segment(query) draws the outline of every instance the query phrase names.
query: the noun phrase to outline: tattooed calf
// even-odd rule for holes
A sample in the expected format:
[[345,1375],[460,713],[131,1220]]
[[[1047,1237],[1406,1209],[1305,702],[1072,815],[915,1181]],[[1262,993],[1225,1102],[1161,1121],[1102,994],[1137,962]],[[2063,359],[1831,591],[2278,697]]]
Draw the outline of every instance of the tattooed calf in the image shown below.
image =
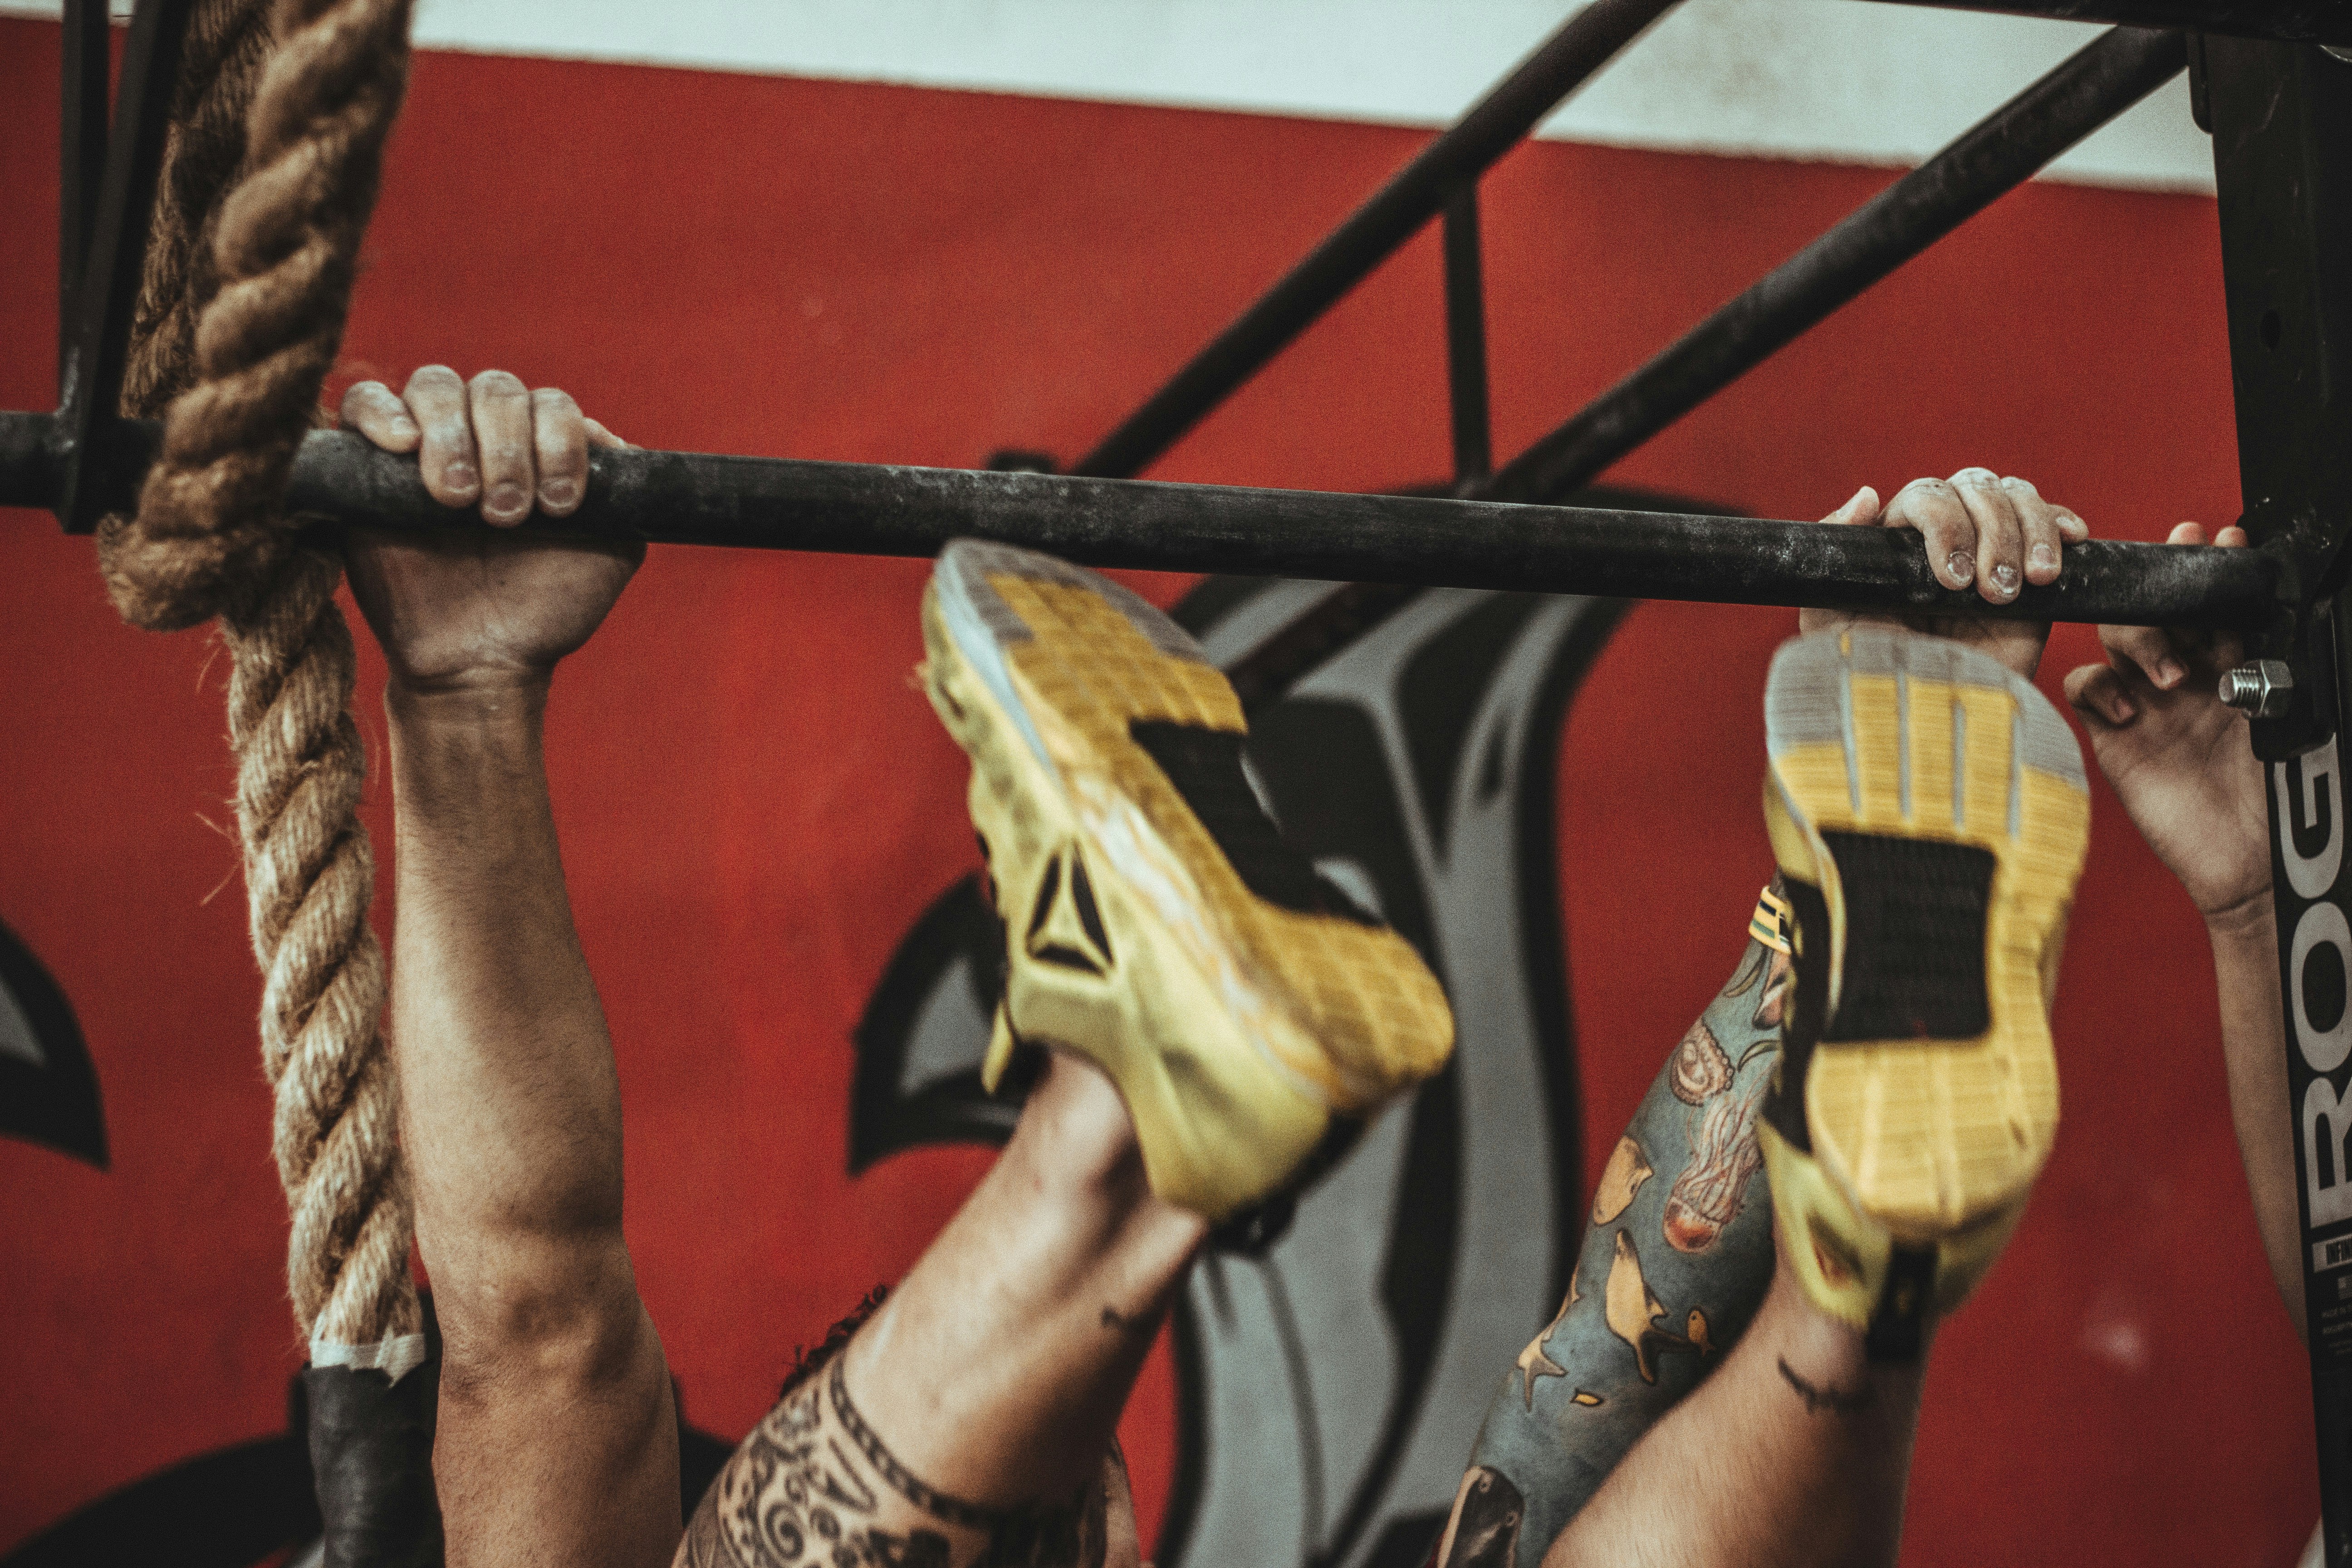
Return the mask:
[[843,1359],[835,1358],[821,1383],[814,1378],[789,1394],[755,1428],[709,1489],[687,1531],[679,1559],[690,1568],[1101,1568],[1104,1552],[1101,1488],[1084,1489],[1066,1507],[997,1510],[965,1501],[923,1482],[900,1462],[848,1399]]

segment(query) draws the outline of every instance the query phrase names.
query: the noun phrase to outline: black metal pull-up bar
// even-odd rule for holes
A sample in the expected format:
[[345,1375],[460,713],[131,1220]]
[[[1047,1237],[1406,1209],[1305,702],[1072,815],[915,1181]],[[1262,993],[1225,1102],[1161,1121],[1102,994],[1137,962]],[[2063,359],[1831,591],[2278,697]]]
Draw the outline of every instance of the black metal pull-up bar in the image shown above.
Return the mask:
[[[2276,609],[2277,563],[2263,552],[2101,542],[2070,547],[2060,581],[1998,608],[1935,583],[1915,536],[1874,530],[1690,515],[858,464],[633,450],[593,453],[587,499],[571,519],[533,521],[547,531],[641,538],[656,542],[929,557],[956,537],[984,537],[1097,565],[1748,604],[1893,608],[2042,619],[2260,626]],[[444,509],[427,496],[414,459],[382,453],[352,433],[316,432],[305,439],[289,484],[289,508],[374,528],[486,528],[474,512]],[[0,413],[0,505],[43,505],[58,465],[44,441],[47,416]],[[121,424],[121,471],[142,468],[160,429],[151,422]]]

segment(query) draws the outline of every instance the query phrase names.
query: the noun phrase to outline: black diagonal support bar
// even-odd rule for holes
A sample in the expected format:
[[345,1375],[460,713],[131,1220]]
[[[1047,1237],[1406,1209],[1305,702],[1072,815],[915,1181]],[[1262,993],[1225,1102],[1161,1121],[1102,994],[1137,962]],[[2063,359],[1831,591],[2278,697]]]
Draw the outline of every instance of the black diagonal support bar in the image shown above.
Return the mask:
[[2116,27],[2098,38],[1915,171],[1904,176],[1509,464],[1480,492],[1502,499],[1537,500],[1559,497],[1577,489],[1885,277],[2186,68],[2186,47],[2179,34]]
[[1500,159],[1562,100],[1673,5],[1674,0],[1591,0],[1451,128],[1435,139],[1076,467],[1076,473],[1120,479],[1139,474],[1436,216],[1453,194]]
[[[2263,552],[2096,542],[2070,548],[2062,579],[2000,609],[1936,584],[1913,538],[1885,531],[1675,514],[1104,479],[1012,471],[955,470],[633,450],[594,453],[587,500],[573,517],[543,524],[551,531],[688,544],[928,557],[956,537],[980,537],[1039,550],[1087,565],[1771,605],[1805,605],[2063,620],[2250,626],[2264,625],[2276,610],[2276,562]],[[443,510],[425,494],[414,459],[382,453],[352,433],[316,432],[304,440],[289,489],[289,510],[381,528],[483,528],[475,513]],[[53,500],[57,466],[44,441],[49,416],[0,414],[0,505],[40,506]],[[120,504],[134,493],[160,432],[152,422],[125,422],[101,503]]]
[[1465,485],[1482,482],[1492,470],[1488,378],[1478,191],[1475,181],[1465,184],[1444,206],[1443,231],[1450,412],[1455,480]]
[[2352,540],[2352,67],[2313,47],[2203,39],[2200,83],[2212,125],[2242,485],[2249,531],[2286,563],[2294,602],[2262,649],[2293,672],[2293,700],[2284,713],[2253,721],[2254,749],[2267,763],[2275,938],[2280,968],[2287,1115],[2294,1151],[2301,1269],[2323,1514],[2324,1562],[2333,1568],[2352,1564],[2352,863],[2347,863],[2343,694],[2347,690],[2345,568]]
[[107,142],[105,172],[81,282],[74,296],[75,319],[65,323],[72,344],[62,364],[57,449],[63,465],[63,492],[55,505],[69,532],[92,530],[101,511],[86,479],[110,442],[109,427],[115,422],[169,117],[192,0],[140,0],[127,40],[112,129]]
[[1990,0],[1896,0],[1896,3],[2081,21],[2113,23],[2287,41],[2352,44],[2352,0],[2056,0],[2044,4],[2004,4]]

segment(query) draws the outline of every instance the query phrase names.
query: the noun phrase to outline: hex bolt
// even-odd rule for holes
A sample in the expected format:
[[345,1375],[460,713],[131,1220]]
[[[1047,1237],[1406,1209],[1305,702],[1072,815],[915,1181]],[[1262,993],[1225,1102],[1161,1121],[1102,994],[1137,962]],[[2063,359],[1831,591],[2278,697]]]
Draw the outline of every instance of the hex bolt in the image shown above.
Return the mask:
[[2220,679],[2219,700],[2252,718],[2274,718],[2284,716],[2290,705],[2294,681],[2289,667],[2284,661],[2266,659],[2245,664],[2225,672]]

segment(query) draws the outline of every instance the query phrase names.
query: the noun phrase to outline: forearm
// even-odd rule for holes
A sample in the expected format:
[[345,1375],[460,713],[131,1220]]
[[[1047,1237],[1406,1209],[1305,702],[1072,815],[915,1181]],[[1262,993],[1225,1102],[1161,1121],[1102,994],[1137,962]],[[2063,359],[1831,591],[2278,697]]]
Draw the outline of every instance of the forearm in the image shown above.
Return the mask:
[[2208,921],[2213,949],[2225,1060],[2232,1116],[2263,1247],[2285,1305],[2300,1335],[2305,1326],[2296,1180],[2288,1093],[2275,919],[2266,895],[2253,903]]
[[621,1211],[621,1136],[617,1086],[604,1021],[572,924],[544,776],[541,728],[546,687],[541,681],[486,691],[419,695],[396,688],[388,695],[398,855],[392,1026],[402,1073],[404,1140],[416,1197],[420,1242],[446,1312],[478,1294],[528,1313],[541,1280],[584,1289],[616,1264]]

